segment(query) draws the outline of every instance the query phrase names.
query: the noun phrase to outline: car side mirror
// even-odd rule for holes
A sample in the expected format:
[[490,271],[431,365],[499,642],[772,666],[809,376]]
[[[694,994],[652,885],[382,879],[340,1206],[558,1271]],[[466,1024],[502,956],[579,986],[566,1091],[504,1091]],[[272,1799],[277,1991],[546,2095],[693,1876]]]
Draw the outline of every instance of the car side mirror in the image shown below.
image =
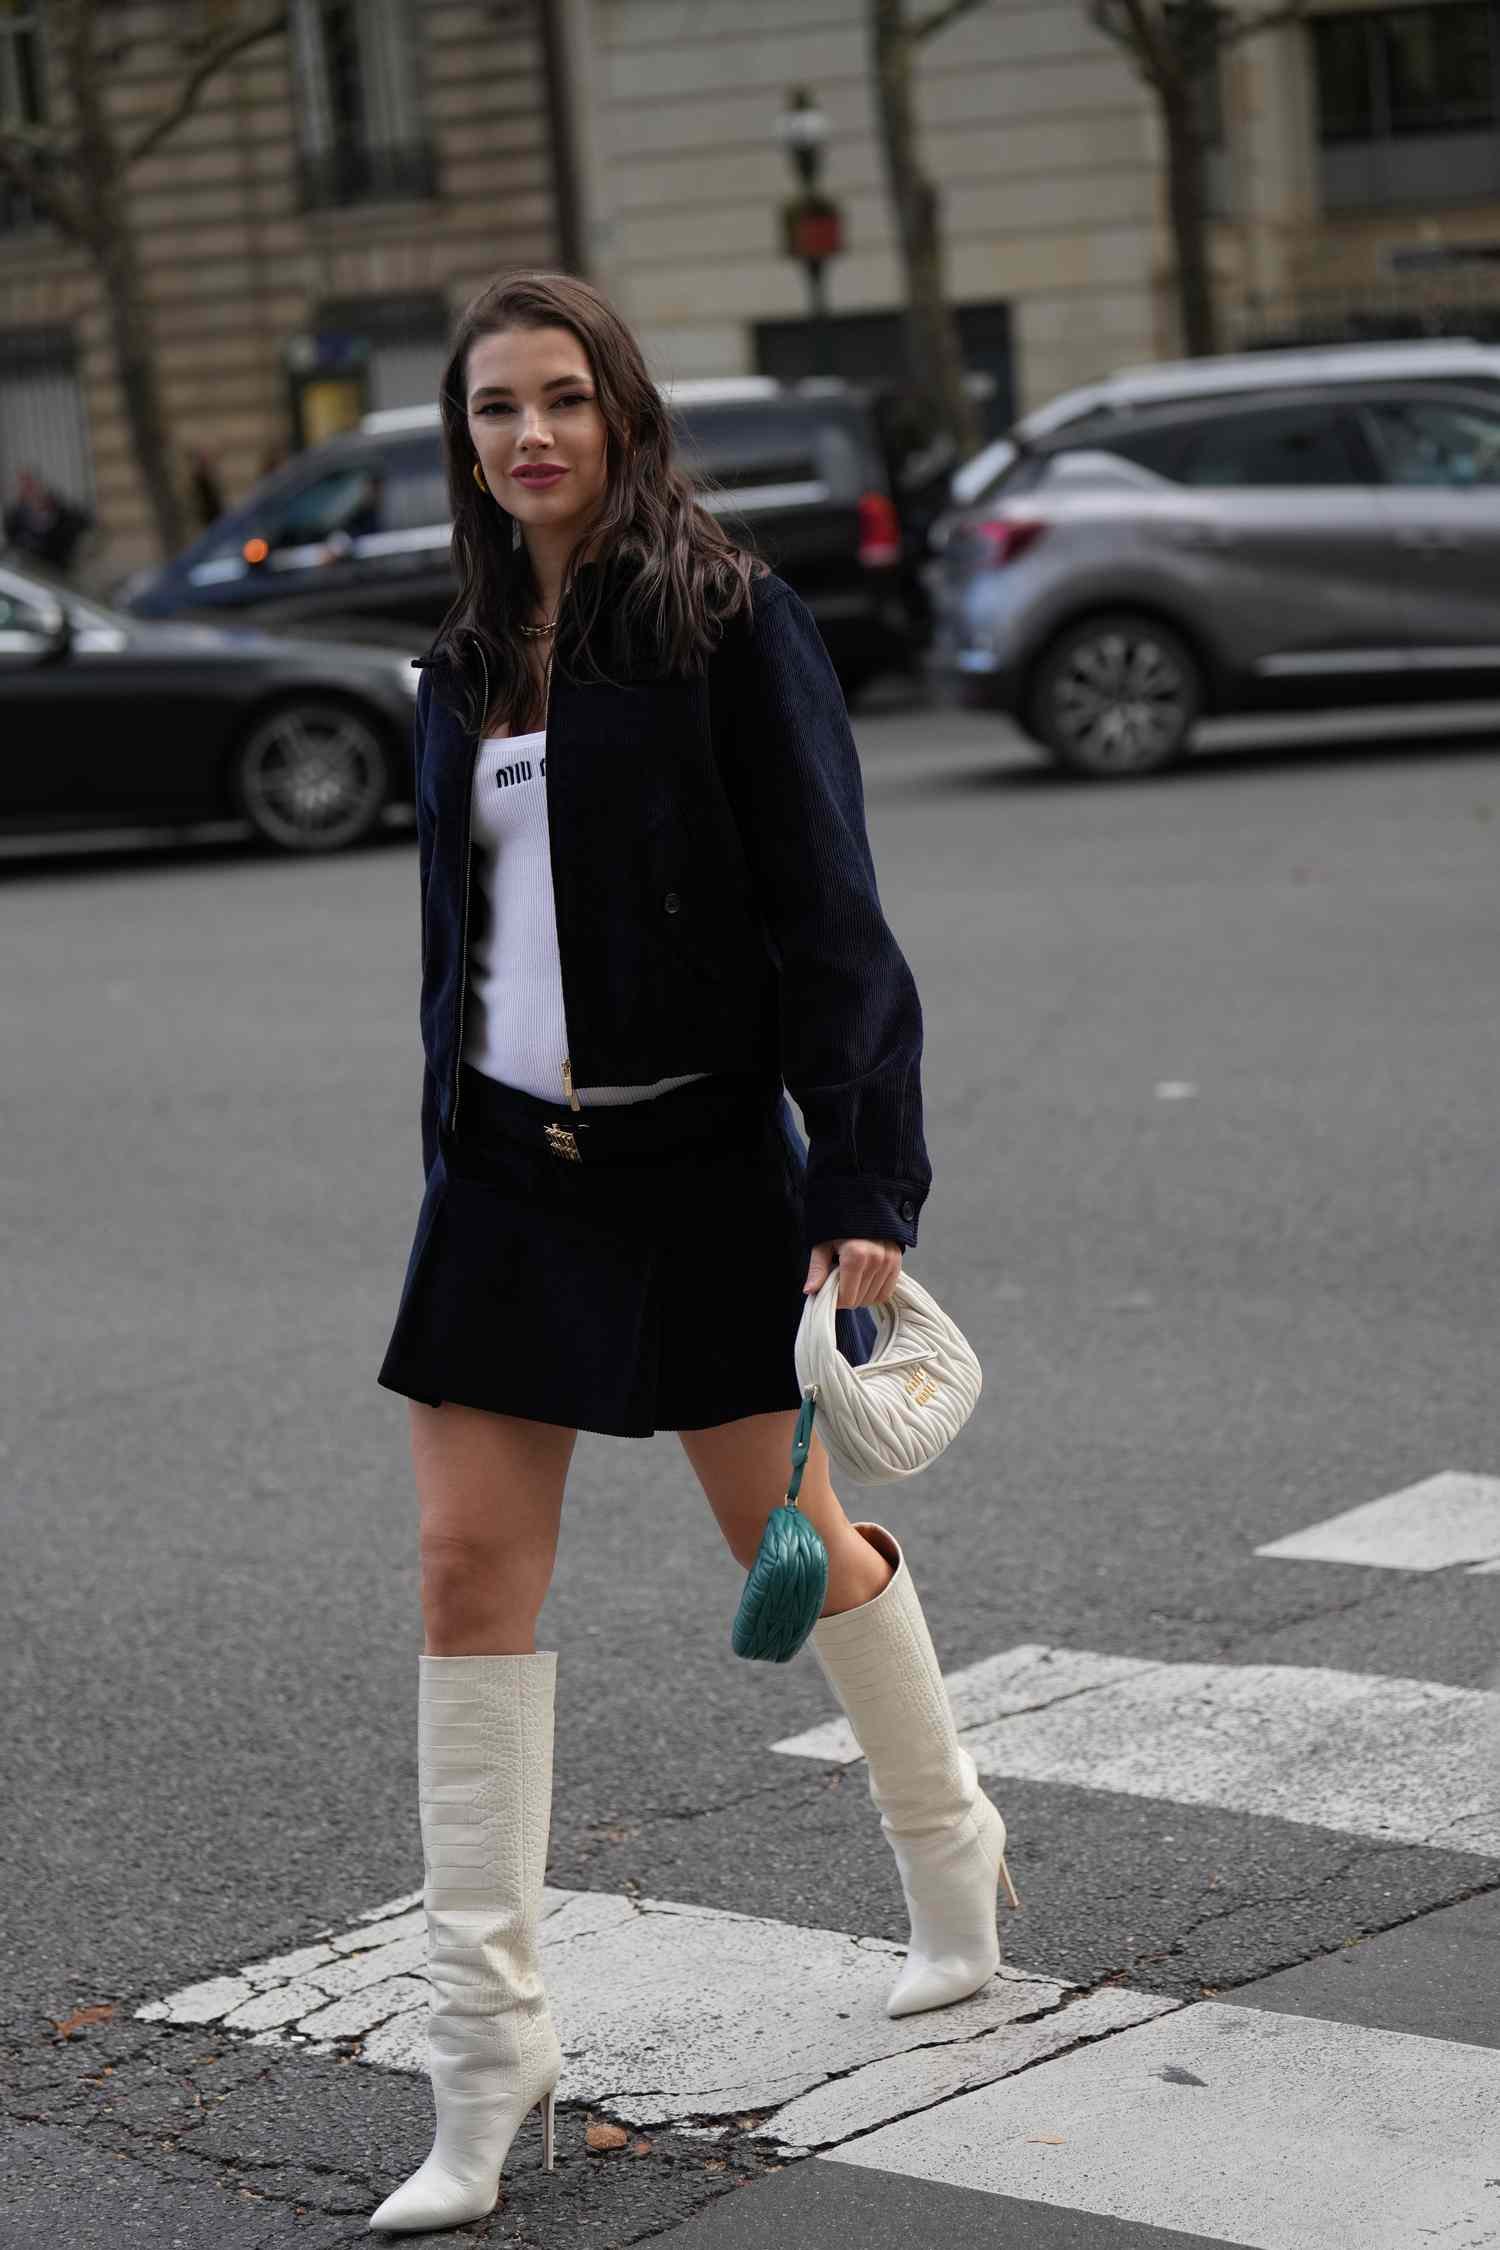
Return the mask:
[[7,620],[0,608],[0,669],[10,672],[43,668],[66,660],[74,643],[71,617],[64,603],[49,601],[31,604],[35,622],[29,616],[25,622]]
[[72,615],[65,604],[57,603],[55,618],[49,620],[49,629],[44,638],[43,649],[37,660],[40,666],[48,666],[65,662],[72,653],[74,634]]

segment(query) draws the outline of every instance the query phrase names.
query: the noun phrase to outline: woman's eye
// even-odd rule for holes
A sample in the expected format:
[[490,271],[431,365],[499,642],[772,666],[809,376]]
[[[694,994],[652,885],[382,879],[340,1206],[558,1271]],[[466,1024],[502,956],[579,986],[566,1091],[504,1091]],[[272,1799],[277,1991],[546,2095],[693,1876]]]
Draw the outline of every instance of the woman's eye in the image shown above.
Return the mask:
[[[506,402],[490,402],[478,408],[476,419],[513,411]],[[558,406],[587,404],[591,402],[591,394],[565,394],[554,403]]]

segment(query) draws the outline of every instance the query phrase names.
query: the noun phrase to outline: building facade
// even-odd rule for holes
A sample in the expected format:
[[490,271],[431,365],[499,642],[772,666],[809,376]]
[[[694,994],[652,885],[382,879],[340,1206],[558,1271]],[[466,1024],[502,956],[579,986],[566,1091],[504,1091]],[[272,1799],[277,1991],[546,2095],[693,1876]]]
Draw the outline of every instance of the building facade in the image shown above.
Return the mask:
[[[802,272],[780,252],[779,208],[793,185],[776,124],[789,87],[811,88],[830,122],[824,183],[846,211],[848,248],[832,265],[833,354],[844,373],[900,348],[894,316],[903,289],[876,121],[864,0],[560,0],[589,59],[579,70],[585,240],[593,268],[640,327],[663,373],[783,372],[792,335],[808,328]],[[1226,48],[1217,86],[1208,88],[1213,251],[1226,346],[1311,334],[1420,333],[1428,326],[1500,322],[1500,0],[1371,6],[1364,0],[1312,0],[1307,19]],[[1123,363],[1175,355],[1179,347],[1159,127],[1153,101],[1121,51],[1093,27],[1085,0],[989,0],[918,50],[918,109],[926,163],[942,195],[949,295],[958,308],[970,363],[993,378],[992,420]]]
[[[823,372],[900,377],[902,277],[874,110],[865,0],[293,0],[289,32],[251,50],[211,81],[194,112],[129,179],[173,438],[184,468],[201,453],[231,499],[275,456],[371,409],[432,397],[448,324],[468,295],[500,267],[553,262],[591,273],[639,329],[658,376]],[[1306,20],[1234,45],[1208,95],[1214,259],[1226,345],[1435,329],[1500,334],[1500,0],[1314,0]],[[1179,350],[1158,121],[1148,92],[1080,0],[988,0],[919,50],[918,107],[925,161],[941,192],[948,283],[971,368],[988,380],[988,425],[1106,369]],[[91,266],[14,193],[0,188],[0,494],[29,466],[94,511],[104,532],[100,578],[151,556],[154,542],[113,368],[103,297]],[[847,246],[830,267],[830,319],[814,327],[802,269],[784,253],[781,212],[794,184],[777,124],[792,87],[811,90],[828,121],[823,183],[844,210]],[[116,0],[109,105],[121,125],[156,114],[181,64],[174,0]],[[45,53],[46,0],[0,7],[0,115],[43,124],[56,97]]]
[[[142,257],[170,429],[185,488],[200,454],[228,500],[239,495],[271,460],[373,409],[433,397],[452,312],[503,264],[552,263],[572,255],[555,160],[559,140],[547,21],[537,0],[294,0],[289,30],[250,49],[210,80],[191,115],[128,176],[129,209]],[[88,552],[88,576],[105,580],[156,553],[115,371],[103,293],[88,256],[63,240],[21,196],[0,189],[0,495],[29,467],[93,512],[102,533]],[[159,113],[183,68],[178,0],[123,0],[108,11],[110,117],[123,132]],[[46,0],[0,10],[0,113],[44,123],[65,97],[46,51]]]

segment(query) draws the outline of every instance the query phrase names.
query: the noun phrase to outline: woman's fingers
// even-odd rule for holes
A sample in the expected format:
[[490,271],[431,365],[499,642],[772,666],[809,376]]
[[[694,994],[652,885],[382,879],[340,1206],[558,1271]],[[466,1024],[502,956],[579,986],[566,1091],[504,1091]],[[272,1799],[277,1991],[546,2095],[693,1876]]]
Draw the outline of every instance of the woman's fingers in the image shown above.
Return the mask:
[[808,1276],[804,1284],[804,1295],[815,1294],[825,1283],[835,1263],[834,1245],[830,1243],[816,1246],[810,1255]]
[[841,1275],[838,1302],[840,1309],[857,1309],[888,1300],[892,1294],[901,1268],[902,1256],[900,1249],[877,1243],[846,1243],[840,1246],[838,1260]]
[[811,1294],[821,1287],[836,1262],[840,1274],[836,1304],[838,1309],[856,1309],[889,1300],[902,1269],[903,1249],[899,1244],[851,1239],[818,1245],[811,1254],[804,1294]]

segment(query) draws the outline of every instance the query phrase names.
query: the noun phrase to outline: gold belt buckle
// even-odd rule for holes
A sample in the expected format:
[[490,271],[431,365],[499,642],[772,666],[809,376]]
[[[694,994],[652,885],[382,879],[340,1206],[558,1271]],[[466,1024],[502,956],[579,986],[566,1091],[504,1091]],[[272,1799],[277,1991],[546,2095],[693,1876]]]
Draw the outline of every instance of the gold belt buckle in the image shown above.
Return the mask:
[[581,1161],[581,1153],[574,1130],[550,1122],[545,1128],[545,1137],[554,1154],[571,1161]]

